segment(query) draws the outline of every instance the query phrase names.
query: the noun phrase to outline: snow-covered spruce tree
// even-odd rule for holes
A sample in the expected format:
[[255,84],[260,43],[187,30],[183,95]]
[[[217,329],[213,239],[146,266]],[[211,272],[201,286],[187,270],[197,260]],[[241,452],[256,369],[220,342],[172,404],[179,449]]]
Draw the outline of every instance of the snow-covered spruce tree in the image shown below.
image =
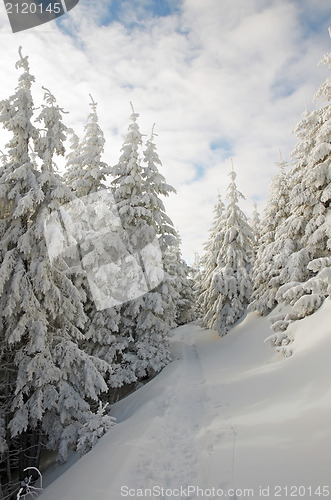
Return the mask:
[[147,142],[144,152],[144,161],[146,165],[143,171],[143,177],[145,181],[145,194],[143,198],[151,212],[151,217],[149,223],[154,226],[162,253],[163,261],[163,268],[165,275],[160,285],[156,291],[163,296],[163,315],[158,317],[167,324],[166,331],[178,324],[183,320],[182,314],[187,306],[187,316],[188,318],[192,314],[188,312],[191,308],[192,302],[190,290],[192,283],[187,279],[188,267],[181,256],[180,246],[181,242],[178,234],[175,230],[172,220],[166,215],[165,206],[159,196],[169,196],[169,193],[176,193],[175,189],[166,183],[164,176],[158,170],[158,165],[162,165],[156,150],[154,139],[156,135],[154,131],[155,124],[152,129],[152,133],[150,138]]
[[196,275],[194,288],[197,306],[197,313],[199,317],[203,317],[208,309],[208,303],[204,301],[207,300],[208,290],[210,290],[213,273],[218,265],[218,260],[222,237],[223,217],[225,206],[219,193],[218,195],[218,200],[214,208],[214,218],[209,238],[204,247],[204,254],[199,260],[199,271]]
[[[85,299],[84,291],[73,284],[71,270],[68,266],[64,255],[60,255],[51,262],[48,258],[50,248],[46,248],[44,234],[47,229],[47,221],[52,219],[53,213],[57,214],[63,205],[74,199],[71,191],[54,171],[54,156],[66,153],[63,144],[66,128],[62,122],[62,111],[56,104],[55,97],[46,89],[45,98],[46,102],[38,118],[43,124],[44,133],[36,143],[36,150],[41,160],[41,171],[39,182],[45,194],[43,202],[37,207],[33,216],[35,225],[27,236],[30,240],[31,258],[36,256],[36,260],[31,267],[31,279],[35,285],[35,293],[44,310],[47,321],[47,333],[53,345],[52,362],[61,372],[60,381],[57,374],[52,385],[58,394],[58,400],[54,398],[53,405],[49,402],[42,419],[42,428],[48,439],[47,445],[59,450],[60,459],[65,459],[68,447],[83,439],[88,442],[88,437],[83,434],[91,419],[98,420],[100,436],[112,425],[112,419],[104,415],[100,415],[98,408],[100,394],[108,391],[104,378],[111,370],[110,365],[84,349],[85,339],[83,334],[86,318],[84,314],[83,303]],[[55,431],[55,424],[57,424],[58,436]]]
[[[330,271],[331,225],[330,204],[331,194],[330,179],[331,157],[331,77],[322,84],[314,99],[327,103],[310,113],[306,113],[295,130],[300,141],[292,153],[294,163],[291,173],[291,182],[290,203],[291,215],[279,229],[279,233],[292,234],[296,244],[295,252],[288,261],[281,274],[283,285],[279,290],[276,299],[281,302],[292,306],[291,312],[274,323],[272,328],[276,333],[269,339],[287,354],[291,352],[287,345],[292,340],[286,331],[291,322],[309,315],[319,308],[326,296],[330,295]],[[331,54],[328,54],[323,61],[331,67]]]
[[167,216],[164,204],[160,196],[168,197],[170,193],[176,193],[175,189],[167,183],[164,177],[158,170],[158,166],[162,166],[162,163],[158,155],[154,141],[154,137],[158,135],[154,131],[155,123],[150,138],[147,142],[143,153],[145,166],[143,167],[142,176],[144,180],[144,192],[142,200],[147,209],[150,211],[150,222],[154,224],[154,228],[159,237],[159,242],[166,247],[170,245],[177,236],[172,220]]
[[257,204],[255,200],[253,200],[253,213],[252,217],[250,221],[250,225],[253,233],[254,239],[254,253],[256,254],[258,246],[258,242],[260,237],[261,229],[262,229],[261,224],[260,216],[257,208]]
[[171,262],[173,270],[172,273],[175,278],[174,281],[174,286],[178,296],[176,303],[176,316],[175,321],[178,326],[186,324],[195,320],[196,316],[195,308],[194,283],[193,279],[189,276],[190,272],[190,268],[183,258],[180,247],[181,241],[179,235],[176,243],[169,247],[168,254],[169,262]]
[[80,140],[78,136],[72,128],[67,128],[67,137],[70,144],[69,148],[70,152],[66,154],[66,168],[63,177],[66,184],[75,192],[75,187],[82,181],[79,177],[79,173],[82,173],[81,167],[79,159],[80,144]]
[[278,230],[290,215],[288,179],[286,172],[286,163],[280,155],[280,160],[277,164],[279,172],[272,180],[269,190],[267,204],[263,214],[260,236],[257,243],[257,254],[254,262],[252,275],[253,283],[253,290],[251,302],[249,306],[249,310],[255,310],[264,315],[268,314],[277,304],[276,298],[276,294],[281,283],[279,277],[283,269],[293,250],[294,246],[291,236],[284,233],[278,233]]
[[169,361],[169,354],[167,337],[169,329],[173,326],[176,312],[174,297],[176,293],[172,282],[175,278],[167,272],[164,258],[167,248],[174,240],[175,232],[171,220],[166,216],[164,205],[158,196],[167,194],[173,190],[158,171],[157,166],[161,164],[153,141],[154,133],[147,143],[144,155],[145,169],[142,165],[139,151],[142,144],[142,137],[137,122],[138,115],[133,111],[128,131],[122,149],[122,154],[117,165],[113,169],[115,198],[126,237],[127,247],[131,255],[135,256],[145,282],[145,291],[143,285],[137,282],[137,288],[141,289],[140,295],[124,304],[121,311],[121,321],[120,332],[128,341],[127,350],[122,354],[124,362],[132,369],[132,382],[159,371]]
[[[101,374],[108,368],[106,364],[85,354],[78,345],[83,333],[78,329],[84,325],[84,316],[81,292],[75,288],[65,273],[66,265],[60,257],[50,265],[44,233],[47,214],[69,198],[70,192],[52,170],[53,154],[62,152],[63,127],[58,120],[59,108],[52,106],[47,113],[44,107],[41,114],[44,122],[45,135],[41,136],[31,122],[33,106],[30,88],[34,78],[30,75],[27,57],[23,57],[20,48],[20,59],[16,66],[24,69],[15,95],[0,103],[0,120],[5,128],[13,134],[8,144],[8,159],[0,180],[1,198],[8,200],[4,233],[1,239],[1,250],[4,256],[0,269],[1,366],[7,368],[5,373],[1,375],[1,405],[5,404],[4,416],[7,430],[6,436],[8,451],[2,458],[6,465],[5,486],[7,492],[12,493],[12,472],[18,470],[20,478],[24,477],[23,469],[28,466],[38,466],[41,448],[45,444],[52,448],[60,448],[60,455],[64,456],[68,445],[78,440],[80,426],[91,416],[90,402],[98,399],[99,392],[108,390]],[[29,154],[29,147],[34,143],[41,160],[41,171],[36,169]]]
[[172,248],[179,245],[178,239],[178,235],[174,228],[172,220],[167,216],[164,204],[160,196],[168,197],[170,193],[176,193],[175,189],[167,183],[164,177],[158,170],[158,166],[163,166],[156,150],[156,146],[154,142],[155,135],[154,130],[155,124],[152,129],[152,133],[150,138],[147,142],[143,153],[145,165],[143,169],[144,188],[145,192],[143,197],[143,201],[150,212],[148,222],[154,229],[156,234],[159,247],[162,253],[163,265],[163,270],[165,274],[159,287],[156,291],[163,296],[163,316],[159,318],[168,325],[168,329],[174,327],[175,323],[177,302],[177,294],[176,290],[178,275],[168,264],[168,259]]
[[122,289],[123,271],[121,260],[127,253],[118,215],[113,195],[105,184],[107,177],[112,170],[102,160],[105,141],[103,133],[98,123],[97,105],[91,97],[90,105],[92,109],[88,119],[83,140],[79,144],[77,137],[73,134],[73,150],[68,156],[68,168],[65,178],[68,184],[79,199],[68,207],[68,211],[76,218],[76,226],[80,227],[79,247],[82,267],[84,271],[82,286],[86,294],[84,309],[88,319],[85,328],[85,350],[106,361],[112,368],[107,378],[109,389],[107,399],[113,400],[113,388],[122,385],[124,381],[131,380],[130,369],[123,361],[121,353],[125,350],[127,343],[124,337],[119,334],[120,313],[122,301],[120,294]]
[[198,253],[194,251],[194,260],[190,270],[189,276],[193,282],[194,317],[196,321],[200,321],[203,315],[202,310],[201,303],[199,299],[203,290],[202,289],[201,281],[202,265],[202,259]]
[[205,249],[205,253],[201,260],[201,264],[207,276],[211,272],[216,268],[218,264],[218,260],[219,250],[221,242],[221,230],[223,226],[223,219],[225,207],[220,194],[218,194],[218,199],[217,203],[214,208],[214,219],[209,238],[204,248]]
[[[3,195],[0,198],[0,240],[1,240],[6,229],[8,222],[8,216],[10,216],[11,210],[11,201],[6,199]],[[1,150],[0,155],[1,153],[0,177],[2,177],[7,166],[7,157]],[[4,256],[0,249],[0,264]]]
[[97,105],[90,94],[91,101],[90,105],[92,109],[88,117],[83,139],[80,143],[78,138],[74,133],[72,136],[72,151],[68,156],[67,169],[64,177],[66,182],[72,189],[79,198],[105,188],[106,177],[110,172],[109,168],[105,162],[103,162],[101,158],[104,151],[104,147],[105,141],[103,132],[98,122]]
[[[15,394],[18,367],[15,359],[16,353],[10,333],[15,332],[24,321],[24,316],[21,311],[21,306],[34,308],[33,303],[33,296],[29,298],[25,287],[20,291],[20,281],[26,280],[26,285],[29,286],[23,257],[18,246],[20,240],[29,227],[31,214],[34,206],[41,202],[44,195],[36,179],[36,174],[29,153],[29,144],[38,137],[38,132],[31,122],[33,103],[30,89],[35,77],[30,75],[27,58],[22,56],[21,46],[19,50],[20,58],[15,67],[24,69],[19,78],[18,85],[14,94],[0,103],[0,121],[7,130],[12,133],[12,137],[7,145],[8,153],[5,157],[5,161],[1,169],[0,187],[1,211],[1,228],[0,253],[1,257],[0,276],[0,367],[0,401],[2,417],[5,423],[6,434],[2,437],[6,442],[7,453],[1,454],[1,473],[2,489],[7,495],[13,493],[11,488],[13,471],[19,467],[21,473],[24,457],[24,451],[27,447],[24,443],[25,437],[16,438],[14,444],[13,433],[8,429],[12,418],[12,407]],[[35,447],[31,452],[31,456],[38,453]],[[23,304],[21,292],[26,294]]]
[[228,189],[228,197],[229,202],[222,217],[217,238],[220,238],[218,253],[216,257],[217,267],[210,274],[208,287],[203,294],[203,302],[205,310],[204,321],[208,327],[216,329],[221,336],[226,334],[230,328],[243,314],[250,300],[252,287],[250,274],[253,254],[253,235],[246,216],[238,205],[239,200],[244,197],[238,190],[235,182],[236,174],[233,169],[230,174],[231,182]]
[[[138,274],[142,266],[139,251],[144,245],[153,240],[155,234],[153,229],[148,227],[143,218],[148,213],[142,204],[143,186],[141,160],[139,156],[139,149],[142,144],[142,138],[137,121],[139,115],[132,111],[131,122],[121,150],[122,152],[118,163],[112,169],[113,179],[112,183],[115,202],[124,232],[124,242],[129,254],[133,256],[138,255]],[[137,339],[137,318],[141,308],[142,298],[131,297],[130,285],[126,280],[137,281],[136,288],[144,290],[143,277],[132,275],[132,270],[123,268],[123,280],[119,284],[119,289],[123,296],[123,302],[120,309],[119,341],[122,347],[118,355],[118,361],[122,368],[121,377],[117,376],[110,381],[113,387],[134,384],[137,380],[137,372],[139,375],[139,365],[135,351],[134,344]],[[143,234],[146,228],[146,236]]]
[[201,265],[201,258],[198,252],[195,251],[194,254],[194,260],[191,269],[191,273],[190,273],[194,281],[195,281],[196,277],[200,271]]

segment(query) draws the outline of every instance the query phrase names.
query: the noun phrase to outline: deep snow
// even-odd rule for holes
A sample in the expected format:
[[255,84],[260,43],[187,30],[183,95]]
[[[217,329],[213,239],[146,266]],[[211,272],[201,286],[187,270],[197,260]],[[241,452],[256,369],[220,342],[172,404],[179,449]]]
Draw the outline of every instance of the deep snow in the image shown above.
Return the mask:
[[[123,498],[196,498],[219,497],[240,498],[285,497],[321,498],[330,496],[331,432],[331,321],[331,300],[327,301],[313,316],[297,322],[294,327],[296,339],[293,345],[294,356],[285,359],[263,340],[270,335],[270,323],[253,312],[221,339],[215,331],[202,329],[193,323],[176,329],[171,341],[173,360],[156,378],[114,406],[112,412],[118,423],[98,443],[92,451],[83,457],[44,490],[40,500],[115,500]],[[44,474],[44,482],[48,482],[57,471],[53,470]]]

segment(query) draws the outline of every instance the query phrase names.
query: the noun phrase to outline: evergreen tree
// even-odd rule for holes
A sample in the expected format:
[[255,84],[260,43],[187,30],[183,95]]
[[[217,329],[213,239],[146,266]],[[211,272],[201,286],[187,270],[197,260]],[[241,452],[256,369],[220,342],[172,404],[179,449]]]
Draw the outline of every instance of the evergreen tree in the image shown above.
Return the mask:
[[280,161],[277,165],[279,169],[279,173],[273,179],[270,186],[266,209],[265,209],[261,226],[261,233],[257,245],[257,253],[254,262],[252,275],[253,283],[253,290],[251,302],[249,309],[258,311],[262,316],[267,314],[277,305],[276,294],[280,285],[280,275],[283,268],[291,254],[294,244],[290,235],[287,236],[278,234],[278,229],[286,221],[290,214],[288,184],[288,177],[285,170],[286,166],[286,162],[280,156]]
[[[38,467],[42,445],[59,450],[59,454],[64,458],[68,446],[78,441],[81,426],[93,415],[90,401],[98,401],[99,392],[108,390],[102,375],[108,368],[107,364],[86,354],[79,346],[85,319],[81,293],[66,275],[67,263],[59,256],[51,265],[45,238],[45,222],[52,210],[57,210],[62,203],[70,199],[71,194],[53,170],[53,155],[63,153],[64,126],[60,120],[61,112],[50,93],[45,93],[49,106],[43,108],[40,117],[44,124],[45,135],[40,135],[31,122],[33,111],[31,85],[34,79],[30,74],[27,56],[23,57],[20,48],[20,59],[16,66],[23,69],[16,92],[12,97],[0,103],[0,120],[5,128],[13,134],[8,144],[8,157],[0,179],[1,198],[6,200],[4,227],[0,245],[3,258],[0,268],[0,322],[1,330],[0,349],[1,365],[6,371],[1,373],[0,387],[1,395],[1,418],[5,420],[7,452],[3,456],[4,472],[2,476],[6,493],[12,494],[12,473],[18,469],[20,479],[24,479],[24,468],[28,466]],[[41,169],[36,171],[35,162],[30,155],[29,147],[34,145],[40,159]]]
[[[124,232],[126,246],[130,255],[134,256],[137,254],[138,266],[130,268],[130,260],[127,271],[123,273],[123,282],[120,287],[127,296],[121,308],[121,320],[119,329],[122,347],[119,362],[126,369],[124,378],[118,381],[119,386],[134,383],[140,375],[139,365],[134,347],[137,337],[137,317],[141,308],[142,300],[140,296],[148,291],[144,277],[142,259],[139,251],[150,241],[155,237],[155,231],[151,228],[147,227],[144,218],[148,213],[142,203],[143,189],[143,181],[141,161],[139,151],[142,144],[142,138],[137,121],[139,115],[135,113],[132,106],[132,111],[129,128],[122,147],[122,152],[118,164],[113,167],[112,171],[115,202]],[[131,297],[130,291],[131,285],[129,281],[133,281],[137,292]]]
[[[285,303],[292,306],[291,312],[276,321],[272,327],[276,334],[269,339],[287,354],[291,352],[287,346],[290,341],[286,331],[290,323],[314,312],[323,302],[330,292],[330,261],[331,239],[330,208],[331,191],[330,184],[331,146],[331,79],[329,78],[322,84],[314,99],[327,103],[310,113],[306,113],[295,129],[296,134],[300,140],[292,154],[294,162],[291,173],[290,192],[290,204],[291,214],[279,229],[279,234],[292,235],[296,243],[295,251],[284,267],[281,274],[283,285],[279,290],[276,298],[278,302]],[[324,61],[331,67],[331,54],[327,54]]]
[[[45,399],[46,391],[52,393],[52,400],[47,402],[44,409],[40,408],[42,428],[48,439],[47,445],[57,449],[61,458],[66,458],[67,446],[74,445],[83,437],[81,427],[94,417],[94,402],[98,403],[100,393],[108,391],[104,378],[111,368],[107,363],[83,350],[84,339],[83,332],[86,320],[83,307],[85,296],[83,290],[72,283],[70,272],[64,257],[60,255],[50,263],[45,230],[48,220],[73,198],[71,191],[54,171],[54,155],[64,155],[65,128],[61,115],[63,111],[56,105],[55,97],[46,89],[45,98],[47,105],[43,107],[37,121],[42,121],[45,134],[37,140],[36,149],[41,160],[41,174],[37,177],[44,193],[44,201],[34,209],[33,224],[25,237],[29,241],[30,253],[26,255],[30,261],[30,278],[34,286],[34,293],[44,312],[40,332],[40,339],[36,339],[36,347],[32,360],[28,359],[22,378],[28,378],[31,386],[31,372],[35,366],[40,371],[33,382],[38,389],[33,396],[40,390],[40,405]],[[104,416],[104,425],[108,424],[109,418]],[[42,346],[43,341],[47,350],[47,357]],[[46,369],[52,366],[51,373]]]
[[139,152],[142,142],[142,137],[137,122],[138,115],[133,111],[129,128],[122,149],[122,154],[117,165],[113,169],[115,193],[115,200],[125,233],[126,243],[130,254],[135,257],[139,267],[136,271],[136,296],[122,306],[120,333],[127,341],[127,349],[122,352],[123,363],[131,368],[131,377],[125,382],[132,382],[159,371],[169,360],[169,354],[167,337],[169,329],[173,326],[176,312],[174,301],[175,290],[173,284],[174,278],[167,273],[165,258],[166,250],[176,234],[171,221],[166,215],[164,206],[158,195],[166,195],[174,189],[167,185],[164,178],[158,171],[157,166],[161,164],[153,141],[154,133],[147,143],[144,153],[145,169],[142,164]]
[[76,135],[72,132],[72,151],[68,156],[67,170],[65,176],[65,181],[73,190],[76,196],[80,198],[105,188],[106,175],[109,175],[110,169],[101,159],[104,149],[105,140],[104,135],[98,123],[97,105],[90,94],[91,101],[90,105],[92,109],[88,117],[87,123],[85,127],[85,133],[81,143]]
[[220,240],[219,250],[216,258],[217,266],[211,273],[209,281],[210,285],[203,294],[203,301],[205,309],[204,321],[208,327],[216,329],[220,335],[225,335],[233,324],[242,316],[250,300],[252,288],[250,274],[253,252],[253,235],[246,216],[238,206],[239,199],[245,197],[238,191],[235,181],[236,175],[233,169],[230,174],[231,182],[228,189],[228,195],[229,203],[224,212],[217,236]]
[[253,200],[253,214],[250,223],[252,230],[254,238],[254,252],[256,255],[258,244],[258,243],[261,231],[261,222],[259,213],[257,208],[257,204],[255,200]]
[[199,316],[204,316],[209,306],[209,298],[208,297],[211,286],[214,271],[218,266],[218,262],[219,254],[222,242],[222,236],[223,218],[225,207],[220,194],[218,194],[218,201],[214,208],[214,219],[209,238],[204,247],[205,252],[201,258],[199,264],[200,269],[195,278],[195,285],[196,301],[198,305],[198,312]]
[[[85,312],[88,318],[85,330],[85,350],[104,360],[112,367],[107,379],[107,383],[110,389],[106,399],[112,401],[116,392],[112,388],[121,386],[125,382],[131,382],[131,368],[123,361],[122,352],[127,348],[127,340],[119,332],[121,304],[127,300],[125,265],[128,255],[124,234],[112,193],[105,186],[106,177],[112,170],[101,160],[104,149],[105,139],[98,123],[97,106],[91,97],[91,105],[92,111],[89,115],[84,137],[80,145],[77,137],[72,135],[73,152],[68,155],[68,169],[65,178],[79,199],[68,207],[68,213],[75,218],[75,226],[73,230],[77,235],[81,262],[83,270],[82,286],[86,293]],[[76,227],[80,227],[79,235]]]
[[[168,196],[170,192],[175,192],[174,188],[166,183],[165,179],[158,169],[162,164],[157,153],[154,141],[155,134],[153,125],[151,137],[147,142],[143,153],[145,166],[142,172],[142,176],[144,181],[142,202],[148,211],[146,219],[147,225],[155,230],[155,240],[159,253],[159,263],[155,266],[157,273],[161,272],[159,280],[148,276],[151,291],[140,298],[141,307],[137,323],[139,327],[138,339],[135,345],[140,367],[144,370],[138,376],[152,375],[160,371],[170,360],[168,338],[170,329],[176,326],[177,303],[179,296],[177,289],[179,282],[179,277],[176,269],[170,263],[170,256],[171,250],[177,242],[177,234],[171,220],[166,214],[164,204],[159,195]],[[153,273],[153,250],[147,252],[145,260],[149,267]]]
[[190,271],[190,276],[193,281],[193,287],[194,309],[194,315],[196,320],[200,322],[203,315],[203,310],[201,304],[200,298],[203,291],[202,284],[202,259],[198,253],[199,252],[194,252],[194,259],[193,264]]
[[[36,174],[29,153],[29,144],[38,137],[38,131],[31,123],[33,104],[31,92],[31,86],[34,81],[34,76],[30,75],[27,57],[23,57],[20,46],[19,51],[20,60],[15,64],[17,69],[22,68],[15,94],[0,102],[0,123],[13,134],[7,146],[9,150],[2,167],[0,182],[0,198],[2,202],[1,219],[1,235],[0,300],[0,357],[1,374],[0,387],[1,415],[6,431],[3,435],[6,445],[7,453],[1,457],[1,479],[3,483],[3,489],[6,494],[12,493],[11,488],[13,469],[18,468],[20,462],[20,473],[23,469],[24,451],[23,438],[16,440],[15,452],[9,452],[13,441],[9,426],[12,416],[12,407],[15,395],[16,383],[18,367],[15,361],[15,332],[25,320],[25,316],[21,312],[21,306],[20,281],[24,281],[29,286],[23,258],[18,246],[21,238],[27,231],[34,205],[43,200],[44,195],[37,181]],[[33,299],[26,292],[25,307],[30,306],[33,311]]]
[[218,266],[218,259],[221,242],[223,222],[223,219],[225,207],[220,194],[218,196],[218,201],[214,208],[214,219],[210,234],[209,240],[205,246],[205,254],[201,262],[203,268],[207,270],[212,271]]
[[154,227],[155,232],[162,255],[162,261],[160,264],[164,273],[162,281],[157,292],[162,295],[163,305],[163,313],[161,318],[165,325],[165,333],[176,325],[177,306],[179,297],[178,292],[180,278],[179,277],[178,269],[173,265],[177,260],[173,261],[172,250],[177,248],[180,253],[180,244],[179,237],[174,227],[172,220],[167,216],[164,204],[160,196],[168,197],[170,193],[176,193],[175,189],[166,183],[164,176],[158,171],[158,165],[163,166],[156,150],[154,139],[155,135],[154,130],[154,124],[150,139],[146,142],[146,147],[144,151],[144,159],[145,167],[143,171],[143,176],[145,183],[145,192],[143,199],[150,212],[149,220],[149,224]]
[[169,248],[169,258],[173,264],[173,275],[177,278],[174,282],[175,289],[178,295],[176,302],[176,316],[175,320],[177,325],[183,325],[193,321],[196,319],[195,309],[194,284],[193,279],[189,276],[191,269],[182,257],[180,246],[180,237],[178,237],[177,242]]
[[201,258],[198,252],[195,251],[194,254],[194,259],[193,264],[191,270],[191,274],[194,280],[195,280],[195,278],[198,274],[200,270],[201,266]]

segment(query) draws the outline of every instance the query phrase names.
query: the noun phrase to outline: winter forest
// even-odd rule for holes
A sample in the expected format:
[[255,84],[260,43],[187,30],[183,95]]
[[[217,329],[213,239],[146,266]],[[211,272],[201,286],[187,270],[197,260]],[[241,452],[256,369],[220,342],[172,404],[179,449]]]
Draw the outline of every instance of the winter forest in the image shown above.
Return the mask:
[[[236,164],[229,164],[229,184],[215,202],[214,214],[204,252],[190,267],[182,257],[180,236],[173,221],[167,215],[163,199],[175,191],[160,172],[162,164],[157,152],[157,127],[152,127],[147,137],[139,129],[139,114],[131,103],[132,110],[118,163],[110,167],[103,157],[105,138],[98,121],[98,109],[92,95],[83,138],[65,125],[66,113],[51,92],[44,87],[44,103],[34,103],[33,96],[35,81],[28,57],[20,46],[17,64],[18,83],[11,96],[0,102],[0,121],[7,138],[6,149],[1,152],[0,187],[0,500],[11,499],[27,492],[22,485],[28,468],[43,469],[43,456],[51,451],[58,462],[65,462],[73,450],[83,455],[95,445],[99,438],[116,426],[112,405],[148,382],[172,360],[168,342],[175,327],[193,322],[217,331],[221,338],[250,311],[272,318],[269,343],[286,358],[291,357],[296,339],[289,325],[316,312],[331,294],[331,162],[331,79],[322,83],[315,97],[316,107],[303,113],[294,130],[298,143],[287,161],[280,157],[277,174],[271,181],[265,210],[249,219],[239,206],[244,196],[237,185]],[[322,60],[331,69],[331,53]]]

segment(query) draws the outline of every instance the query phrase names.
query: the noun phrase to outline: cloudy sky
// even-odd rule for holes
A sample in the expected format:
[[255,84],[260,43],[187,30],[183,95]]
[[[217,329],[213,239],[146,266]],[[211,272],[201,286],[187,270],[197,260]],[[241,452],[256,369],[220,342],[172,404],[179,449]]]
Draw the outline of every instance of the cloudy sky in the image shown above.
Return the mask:
[[[328,76],[327,68],[318,64],[331,45],[328,28],[331,24],[331,0],[81,0],[78,6],[56,21],[16,34],[12,34],[4,6],[0,2],[0,100],[12,94],[17,83],[18,73],[15,69],[19,44],[29,56],[31,72],[36,78],[33,94],[36,106],[40,104],[43,96],[41,85],[49,88],[55,95],[60,105],[69,112],[65,122],[81,136],[89,109],[89,92],[98,103],[99,119],[107,140],[104,160],[111,164],[117,163],[131,112],[130,100],[139,114],[140,131],[148,137],[155,121],[158,151],[163,164],[162,172],[178,192],[166,201],[167,210],[183,240],[183,256],[191,263],[195,251],[201,253],[210,228],[218,192],[225,198],[232,158],[237,175],[238,186],[247,199],[241,205],[249,217],[252,212],[253,199],[257,202],[259,210],[263,210],[270,180],[277,171],[280,150],[286,160],[297,141],[291,132],[305,108],[314,109],[313,97],[319,86]],[[0,130],[0,146],[6,140]]]

